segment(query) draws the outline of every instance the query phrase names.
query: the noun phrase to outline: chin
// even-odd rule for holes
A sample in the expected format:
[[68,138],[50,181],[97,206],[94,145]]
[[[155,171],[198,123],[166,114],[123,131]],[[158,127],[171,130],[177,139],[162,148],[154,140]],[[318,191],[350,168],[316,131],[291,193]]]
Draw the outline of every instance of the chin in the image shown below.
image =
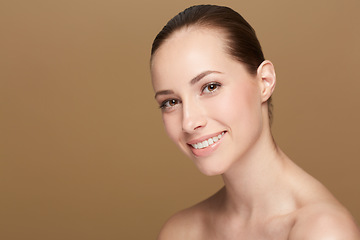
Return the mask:
[[201,173],[207,176],[213,176],[222,175],[225,171],[222,167],[218,166],[210,166],[206,164],[207,165],[198,165],[197,163],[197,167]]
[[225,172],[218,170],[214,170],[216,171],[212,170],[209,170],[199,169],[201,173],[207,176],[216,176],[221,175]]
[[193,161],[193,162],[201,173],[207,176],[214,176],[221,175],[226,172],[226,171],[229,166],[222,161],[219,162],[218,157],[213,156],[205,157],[197,157],[190,151],[192,150],[187,149],[184,147],[182,149],[186,156]]

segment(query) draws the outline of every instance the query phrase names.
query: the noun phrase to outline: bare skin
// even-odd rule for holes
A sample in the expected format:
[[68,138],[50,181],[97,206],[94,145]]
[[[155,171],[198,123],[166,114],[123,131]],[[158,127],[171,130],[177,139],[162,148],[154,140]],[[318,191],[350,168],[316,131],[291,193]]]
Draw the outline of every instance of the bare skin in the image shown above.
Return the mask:
[[200,203],[173,216],[164,226],[159,236],[159,240],[168,239],[249,239],[287,239],[291,240],[304,239],[360,239],[360,233],[352,217],[344,207],[317,181],[295,165],[286,156],[283,174],[278,180],[280,185],[267,184],[263,186],[268,186],[268,190],[258,194],[259,201],[253,206],[248,207],[239,200],[231,197],[234,193],[225,187],[211,197]]
[[[208,199],[176,214],[167,221],[160,233],[159,240],[194,239],[254,239],[327,240],[338,239],[355,240],[360,239],[360,232],[353,219],[346,209],[340,204],[324,186],[296,165],[282,152],[273,139],[269,125],[267,101],[274,90],[276,81],[274,68],[270,61],[264,61],[259,67],[255,76],[248,73],[242,64],[230,57],[224,50],[224,42],[219,31],[212,29],[197,29],[189,28],[177,32],[161,47],[153,58],[151,69],[154,89],[156,93],[156,99],[163,108],[163,121],[168,135],[194,162],[201,172],[207,175],[223,175],[224,187]],[[216,136],[223,132],[223,136],[214,150],[202,152],[193,148],[192,144],[210,136]]]

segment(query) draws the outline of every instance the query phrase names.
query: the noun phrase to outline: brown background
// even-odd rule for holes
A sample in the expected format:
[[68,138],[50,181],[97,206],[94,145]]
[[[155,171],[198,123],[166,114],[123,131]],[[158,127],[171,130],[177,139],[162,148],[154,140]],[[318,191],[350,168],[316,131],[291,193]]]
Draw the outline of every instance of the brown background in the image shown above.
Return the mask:
[[[0,6],[0,118],[0,239],[154,239],[162,224],[171,214],[208,196],[222,185],[220,177],[204,177],[195,167],[190,160],[186,159],[166,137],[151,87],[148,60],[152,40],[168,19],[187,6],[206,2],[198,1],[134,1],[104,0],[24,1],[1,1]],[[277,70],[278,83],[274,98],[275,116],[273,131],[279,145],[301,166],[325,184],[359,221],[360,217],[359,159],[360,113],[359,89],[360,29],[360,0],[257,1],[234,1],[207,1],[227,5],[241,13],[256,29],[267,58],[273,61]]]

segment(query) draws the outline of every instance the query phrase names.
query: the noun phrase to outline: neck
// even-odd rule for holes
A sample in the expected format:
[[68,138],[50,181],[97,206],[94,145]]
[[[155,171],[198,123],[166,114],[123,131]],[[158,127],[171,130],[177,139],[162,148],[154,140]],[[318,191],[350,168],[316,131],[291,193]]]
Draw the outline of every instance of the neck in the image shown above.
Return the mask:
[[246,218],[250,218],[256,215],[258,216],[271,215],[274,211],[279,212],[283,211],[292,206],[284,206],[283,200],[280,205],[279,199],[283,199],[289,197],[289,188],[283,185],[288,181],[284,181],[284,170],[290,161],[276,145],[269,131],[265,136],[261,136],[257,142],[251,150],[234,164],[230,170],[222,175],[225,185],[225,199],[228,210],[233,213],[239,213]]

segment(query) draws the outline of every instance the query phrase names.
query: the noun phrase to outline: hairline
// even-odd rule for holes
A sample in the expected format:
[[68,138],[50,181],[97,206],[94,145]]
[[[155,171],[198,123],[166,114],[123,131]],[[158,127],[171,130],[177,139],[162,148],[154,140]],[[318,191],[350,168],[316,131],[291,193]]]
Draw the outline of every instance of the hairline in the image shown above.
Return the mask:
[[[162,40],[162,42],[152,55],[150,57],[150,70],[152,67],[153,58],[157,55],[156,54],[162,47],[165,43],[171,40],[174,36],[175,35],[182,31],[188,31],[193,29],[214,31],[220,33],[217,37],[223,41],[224,45],[224,52],[233,59],[245,65],[249,64],[241,60],[235,56],[231,53],[231,39],[229,31],[224,27],[219,24],[216,24],[216,22],[207,22],[203,20],[200,19],[198,22],[187,24],[175,30],[169,34],[166,38]],[[254,73],[249,70],[247,70],[249,74],[253,75],[257,75]]]

